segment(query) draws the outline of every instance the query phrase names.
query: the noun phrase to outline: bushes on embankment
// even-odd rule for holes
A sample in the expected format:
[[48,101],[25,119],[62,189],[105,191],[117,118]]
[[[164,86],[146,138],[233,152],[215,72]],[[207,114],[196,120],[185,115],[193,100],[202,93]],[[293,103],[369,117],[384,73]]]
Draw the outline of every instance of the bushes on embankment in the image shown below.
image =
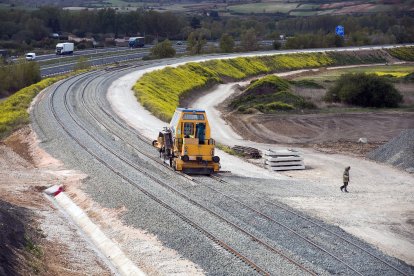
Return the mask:
[[397,48],[393,48],[385,50],[392,56],[401,60],[412,61],[414,61],[414,47],[399,47]]
[[137,98],[142,105],[156,116],[165,121],[170,120],[176,107],[179,106],[180,99],[188,93],[222,82],[243,79],[247,77],[263,74],[268,74],[273,72],[295,70],[305,68],[313,68],[337,65],[382,62],[386,61],[383,52],[379,51],[371,51],[367,55],[355,53],[356,57],[349,54],[351,53],[332,52],[320,53],[307,53],[265,56],[228,59],[220,60],[214,60],[198,63],[190,63],[173,68],[169,67],[161,70],[151,72],[146,74],[134,85],[133,89]]
[[36,95],[42,90],[48,86],[59,80],[64,78],[66,76],[60,76],[58,77],[48,78],[20,90],[0,103],[0,139],[4,138],[14,130],[29,122],[29,115],[27,110],[31,102]]
[[6,97],[11,95],[17,91],[27,86],[41,81],[40,68],[37,62],[32,62],[20,61],[20,62],[8,65],[3,65],[0,60],[0,97]]
[[252,82],[241,95],[237,96],[230,104],[231,107],[243,113],[252,113],[257,110],[263,113],[271,113],[307,108],[315,108],[315,105],[298,95],[292,94],[290,87],[290,83],[286,80],[274,75],[269,75]]

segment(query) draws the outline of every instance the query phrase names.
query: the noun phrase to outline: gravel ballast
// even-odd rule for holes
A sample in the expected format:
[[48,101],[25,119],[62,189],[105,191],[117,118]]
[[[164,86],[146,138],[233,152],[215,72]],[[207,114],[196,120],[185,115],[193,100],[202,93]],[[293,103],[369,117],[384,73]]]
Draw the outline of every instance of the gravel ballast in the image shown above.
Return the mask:
[[391,140],[368,154],[368,158],[377,161],[390,164],[399,168],[406,170],[407,172],[414,173],[414,129],[408,129],[403,131],[396,137]]
[[[195,221],[204,228],[213,233],[269,271],[273,274],[301,274],[302,272],[276,255],[269,252],[243,233],[236,230],[223,220],[186,200],[181,196],[146,176],[148,174],[167,183],[182,193],[219,214],[245,230],[256,235],[276,247],[285,250],[287,254],[314,271],[321,274],[339,273],[352,274],[352,272],[343,267],[335,260],[331,260],[318,251],[311,251],[309,245],[294,239],[272,224],[255,217],[251,211],[208,191],[203,185],[199,186],[176,174],[157,163],[145,157],[140,151],[157,156],[156,151],[148,144],[138,137],[139,133],[125,125],[119,125],[121,121],[118,117],[116,123],[104,110],[112,114],[106,101],[106,91],[112,81],[127,73],[114,71],[109,73],[99,72],[77,77],[63,84],[55,93],[53,104],[57,114],[67,130],[87,148],[88,152],[83,149],[65,133],[50,113],[48,96],[38,104],[34,113],[36,129],[40,131],[43,141],[42,146],[70,167],[87,173],[89,177],[84,183],[83,190],[98,203],[107,208],[118,208],[123,205],[126,210],[121,219],[128,226],[143,229],[155,235],[166,246],[175,250],[183,257],[188,259],[200,266],[206,274],[249,275],[255,272],[244,263],[215,244],[201,233],[184,222],[172,212],[164,208],[141,192],[136,187],[149,191],[189,218]],[[247,198],[236,188],[228,187],[226,192],[258,208],[263,212],[268,211],[268,206],[260,206],[260,199],[255,196],[254,183],[285,185],[295,184],[295,181],[271,179],[265,181],[247,177],[231,179],[241,186],[250,185],[252,193]],[[358,269],[363,269],[365,275],[377,275],[378,271],[365,265],[371,262],[371,258],[358,255],[352,250],[346,252],[338,251],[338,254],[356,255],[347,260]],[[288,220],[292,228],[302,228],[301,219],[287,217],[275,211],[272,215],[275,219]],[[141,172],[135,169],[109,152],[105,146],[140,168]],[[388,258],[402,270],[412,273],[412,268],[396,260]],[[111,165],[119,174],[110,171],[103,163],[98,161],[95,156]],[[321,242],[327,242],[315,232],[304,232],[309,236],[315,236]],[[207,178],[205,185],[224,185]],[[85,107],[100,119],[101,125],[86,111]],[[72,119],[65,107],[65,97],[69,104],[69,111],[74,114]],[[392,270],[381,268],[381,272],[392,274]],[[118,176],[120,174],[131,180],[131,184]],[[376,251],[366,244],[360,243],[369,250]],[[98,144],[92,137],[97,137],[102,144]],[[137,261],[140,256],[129,256]],[[81,94],[84,90],[84,99]]]

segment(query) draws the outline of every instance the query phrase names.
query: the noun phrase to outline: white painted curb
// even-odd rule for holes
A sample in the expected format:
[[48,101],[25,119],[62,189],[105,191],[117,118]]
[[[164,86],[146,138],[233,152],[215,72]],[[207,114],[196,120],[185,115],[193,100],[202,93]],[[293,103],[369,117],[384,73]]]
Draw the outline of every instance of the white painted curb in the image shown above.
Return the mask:
[[62,187],[55,185],[45,190],[45,193],[52,197],[56,202],[73,220],[82,231],[91,239],[93,243],[110,262],[120,275],[142,276],[146,275],[143,271],[138,268],[130,259],[126,257],[122,250],[103,233],[98,226],[91,221],[85,212],[72,201],[63,191]]

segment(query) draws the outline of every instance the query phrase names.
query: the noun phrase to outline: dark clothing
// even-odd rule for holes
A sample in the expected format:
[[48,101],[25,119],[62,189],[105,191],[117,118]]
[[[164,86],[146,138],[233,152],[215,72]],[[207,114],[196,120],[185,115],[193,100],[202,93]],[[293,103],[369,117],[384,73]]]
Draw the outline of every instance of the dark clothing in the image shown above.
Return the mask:
[[349,192],[347,190],[348,182],[344,182],[344,185],[340,187],[340,188],[342,192],[344,188],[345,192]]
[[343,175],[343,179],[344,185],[340,187],[341,191],[345,190],[345,192],[349,192],[347,191],[347,187],[349,182],[349,173],[350,167],[348,167],[350,166],[346,167],[344,172]]

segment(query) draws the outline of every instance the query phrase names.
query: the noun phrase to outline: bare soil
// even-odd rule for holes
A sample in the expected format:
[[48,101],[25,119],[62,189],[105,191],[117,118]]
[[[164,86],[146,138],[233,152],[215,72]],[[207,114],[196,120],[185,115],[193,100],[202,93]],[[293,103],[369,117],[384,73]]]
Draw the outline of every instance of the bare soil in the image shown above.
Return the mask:
[[[351,112],[347,110],[353,107],[347,107],[342,104],[328,104],[322,101],[327,89],[320,89],[292,86],[292,92],[314,103],[321,111],[304,111],[293,113],[267,114],[258,113],[252,114],[241,114],[228,108],[231,101],[243,92],[245,87],[236,85],[231,96],[217,106],[224,118],[241,137],[256,142],[274,144],[287,144],[305,147],[310,147],[325,153],[343,153],[355,156],[363,156],[398,135],[402,130],[414,128],[414,114],[413,110],[372,111],[364,110]],[[414,83],[396,83],[397,88],[403,96],[405,107],[413,106],[414,100]],[[303,77],[309,77],[326,73],[334,68],[320,68],[291,74],[283,75],[283,78],[291,80]],[[368,142],[363,144],[358,142],[360,138],[366,138]],[[343,67],[337,67],[339,71]]]
[[[293,144],[313,147],[322,151],[357,153],[363,155],[386,142],[397,135],[404,129],[414,128],[414,112],[402,112],[394,111],[392,112],[365,112],[338,114],[287,114],[281,115],[228,113],[225,118],[241,136],[248,140],[265,143]],[[359,138],[367,138],[368,143],[364,144],[358,143]]]
[[27,127],[15,133],[0,144],[0,271],[0,275],[112,275],[109,270],[96,255],[85,240],[81,237],[76,227],[70,224],[64,216],[46,198],[43,194],[44,189],[54,184],[64,184],[68,179],[62,176],[59,167],[38,163],[34,157],[39,157],[40,152],[35,152],[32,147],[33,137],[30,129]]

